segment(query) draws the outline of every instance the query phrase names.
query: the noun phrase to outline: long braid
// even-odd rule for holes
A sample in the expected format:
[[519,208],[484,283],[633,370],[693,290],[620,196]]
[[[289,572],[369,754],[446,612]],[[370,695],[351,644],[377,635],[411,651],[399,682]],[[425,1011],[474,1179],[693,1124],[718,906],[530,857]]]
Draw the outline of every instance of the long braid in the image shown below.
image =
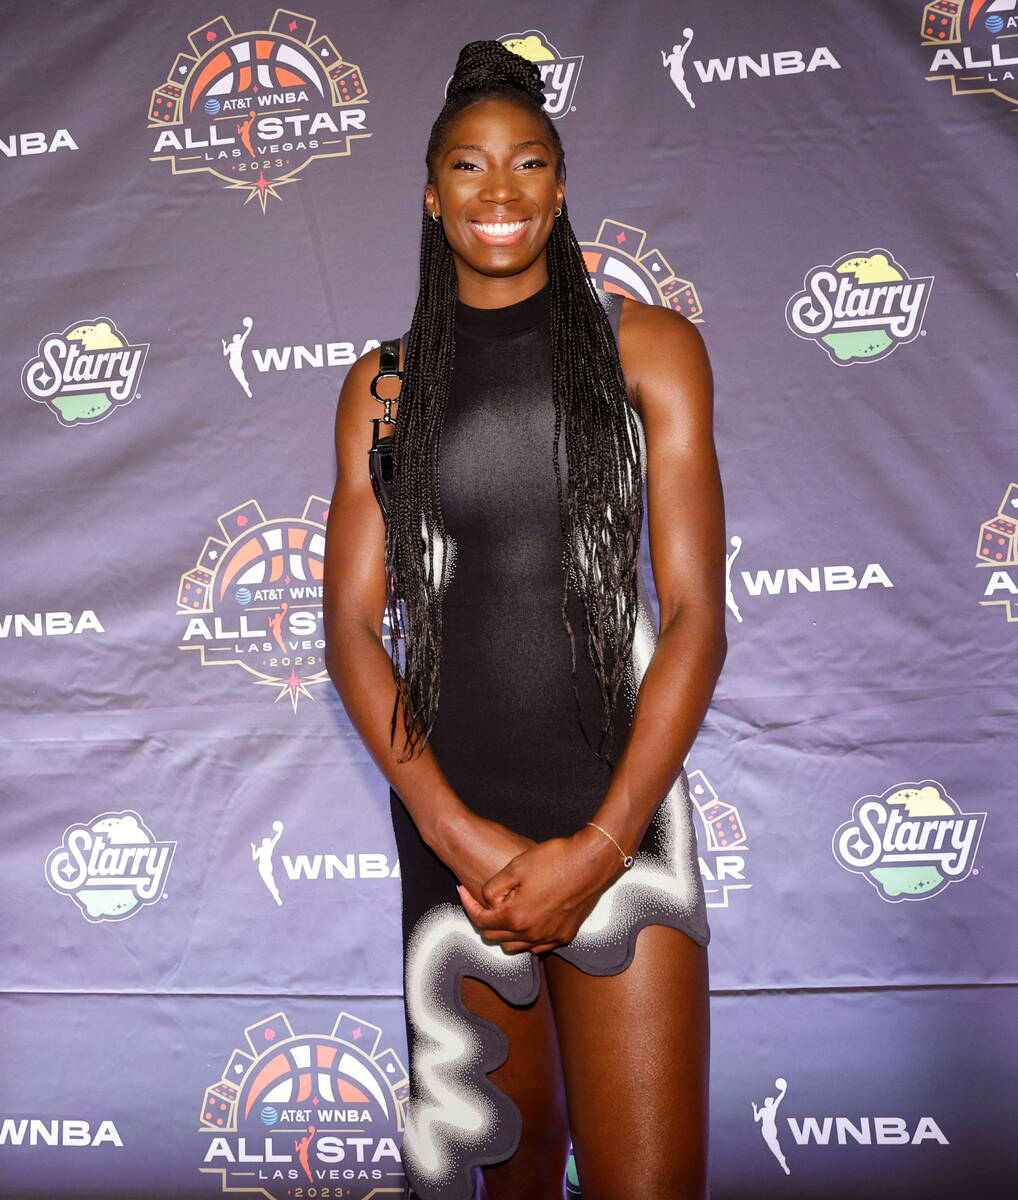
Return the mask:
[[[635,630],[640,533],[643,515],[639,436],[621,370],[615,338],[605,312],[592,286],[564,204],[548,244],[555,423],[554,463],[566,564],[561,610],[572,648],[574,694],[579,706],[574,635],[566,612],[570,583],[576,588],[584,607],[584,643],[600,689],[603,711],[597,752],[602,756],[612,731],[612,716],[629,668]],[[563,489],[559,445],[563,424],[568,472],[567,488]]]
[[[444,526],[441,515],[439,470],[441,434],[449,390],[453,353],[453,325],[457,291],[454,261],[440,226],[425,213],[422,224],[419,296],[404,352],[404,376],[395,431],[393,484],[386,533],[386,572],[390,582],[389,605],[393,667],[399,690],[393,713],[391,733],[394,739],[401,706],[403,713],[404,750],[408,757],[428,739],[437,713],[442,620],[441,597],[446,571]],[[399,637],[404,643],[402,675],[400,671]]]
[[[555,423],[552,449],[563,543],[562,619],[572,647],[573,687],[579,712],[575,636],[566,610],[570,585],[580,594],[584,612],[584,645],[595,672],[602,701],[601,729],[596,751],[604,759],[619,692],[626,678],[634,638],[642,493],[639,439],[610,325],[590,281],[564,206],[548,242]],[[424,213],[422,233],[419,294],[404,353],[404,378],[395,433],[393,486],[385,539],[393,670],[399,688],[390,730],[394,741],[401,713],[406,758],[428,742],[438,712],[443,590],[449,571],[440,500],[441,435],[452,370],[457,289],[454,260],[441,226]],[[544,121],[562,179],[566,173],[560,138],[544,110],[540,76],[536,66],[494,42],[475,42],[463,48],[447,94],[447,101],[432,130],[427,155],[429,178],[449,128],[462,111],[482,99],[503,98],[527,108]],[[559,444],[564,432],[567,471],[564,481]]]

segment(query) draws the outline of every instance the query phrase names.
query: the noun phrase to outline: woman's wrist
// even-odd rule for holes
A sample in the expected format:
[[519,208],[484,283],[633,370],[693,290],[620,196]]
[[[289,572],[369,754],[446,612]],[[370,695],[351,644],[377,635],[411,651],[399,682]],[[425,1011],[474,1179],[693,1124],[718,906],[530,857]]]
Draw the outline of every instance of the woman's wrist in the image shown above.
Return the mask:
[[625,857],[613,843],[591,824],[587,824],[574,834],[573,838],[583,849],[584,854],[594,866],[600,876],[609,884],[625,871],[624,861]]
[[440,859],[448,865],[450,861],[460,857],[472,842],[477,818],[457,797],[449,797],[440,804],[434,804],[423,828],[419,827],[422,838]]

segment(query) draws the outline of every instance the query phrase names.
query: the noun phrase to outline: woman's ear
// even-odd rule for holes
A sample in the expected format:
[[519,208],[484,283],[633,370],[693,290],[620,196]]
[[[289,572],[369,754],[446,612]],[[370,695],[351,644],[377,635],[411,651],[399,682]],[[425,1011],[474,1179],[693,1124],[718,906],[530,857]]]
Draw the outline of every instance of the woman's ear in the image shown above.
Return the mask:
[[437,195],[433,186],[429,182],[425,189],[425,206],[430,215],[435,219],[440,218],[440,209],[438,203]]
[[556,205],[560,210],[564,203],[564,181],[559,180],[556,187]]

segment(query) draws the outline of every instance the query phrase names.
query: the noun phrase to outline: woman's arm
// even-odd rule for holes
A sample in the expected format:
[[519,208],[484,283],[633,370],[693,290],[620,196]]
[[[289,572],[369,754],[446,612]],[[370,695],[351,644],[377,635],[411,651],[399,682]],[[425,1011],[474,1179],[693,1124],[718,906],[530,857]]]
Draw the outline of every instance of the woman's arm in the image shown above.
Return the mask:
[[[710,365],[696,327],[671,311],[627,301],[620,328],[620,354],[633,405],[643,420],[647,446],[649,542],[661,617],[659,639],[639,691],[629,735],[602,802],[593,818],[630,854],[636,851],[659,803],[674,782],[705,715],[725,654],[724,516],[720,482],[712,431],[713,407]],[[588,826],[568,838],[542,843],[512,862],[483,887],[487,910],[463,900],[468,912],[489,939],[501,942],[506,950],[544,950],[570,941],[602,892],[622,871],[622,855],[603,834]]]
[[396,688],[389,654],[382,641],[382,623],[386,602],[384,555],[385,527],[370,482],[368,459],[372,430],[371,420],[381,409],[370,393],[370,383],[378,369],[377,351],[359,360],[350,370],[341,392],[336,419],[337,478],[327,528],[323,601],[327,668],[350,718],[376,763],[404,802],[424,840],[475,896],[479,894],[482,883],[533,842],[495,823],[474,816],[454,793],[429,747],[406,763],[399,761],[402,749],[401,719],[398,723],[394,747],[389,739]]

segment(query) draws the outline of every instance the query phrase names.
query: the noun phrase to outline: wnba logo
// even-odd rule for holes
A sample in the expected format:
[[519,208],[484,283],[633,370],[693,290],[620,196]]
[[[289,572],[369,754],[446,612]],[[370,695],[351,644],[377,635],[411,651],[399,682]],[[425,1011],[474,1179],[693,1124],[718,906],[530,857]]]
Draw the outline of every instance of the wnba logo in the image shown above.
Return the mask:
[[604,219],[594,242],[580,242],[586,267],[595,285],[603,290],[653,305],[671,308],[695,323],[702,323],[702,308],[694,284],[677,276],[662,253],[655,248],[646,248],[647,234],[644,230],[609,219]]

